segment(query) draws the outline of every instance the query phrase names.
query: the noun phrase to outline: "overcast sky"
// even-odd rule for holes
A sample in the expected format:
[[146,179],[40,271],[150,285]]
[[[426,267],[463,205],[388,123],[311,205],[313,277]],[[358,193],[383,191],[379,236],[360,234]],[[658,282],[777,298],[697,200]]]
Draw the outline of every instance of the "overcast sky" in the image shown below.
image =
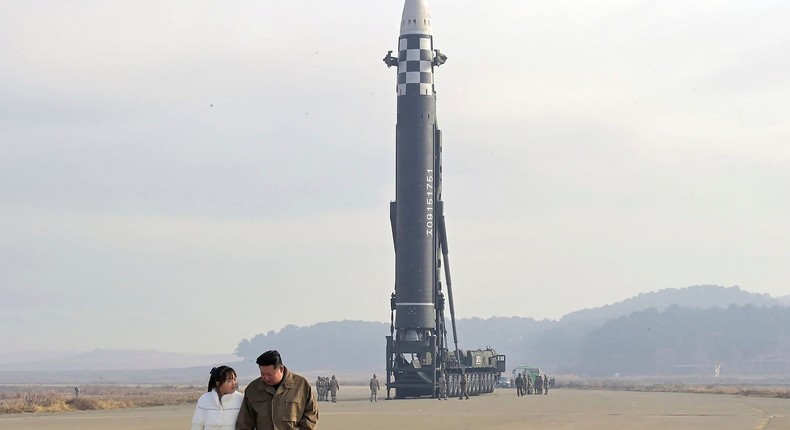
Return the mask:
[[[394,197],[395,72],[380,60],[397,46],[402,0],[175,1],[1,0],[0,7],[0,341],[3,352],[111,348],[217,353],[232,352],[240,340],[286,326],[345,319],[389,321],[389,298],[395,280],[388,204]],[[444,188],[457,316],[466,317],[517,316],[554,319],[581,308],[601,306],[660,289],[712,283],[780,297],[790,293],[790,39],[788,1],[485,1],[431,0],[436,45],[449,59],[437,72],[438,116],[444,135]]]

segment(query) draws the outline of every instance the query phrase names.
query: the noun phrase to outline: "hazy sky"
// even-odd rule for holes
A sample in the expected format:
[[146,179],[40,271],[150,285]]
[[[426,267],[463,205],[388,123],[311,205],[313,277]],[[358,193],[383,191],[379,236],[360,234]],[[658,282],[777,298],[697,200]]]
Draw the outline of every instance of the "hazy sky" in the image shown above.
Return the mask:
[[[1,0],[0,9],[0,341],[3,351],[114,348],[220,353],[232,351],[240,340],[293,324],[348,319],[389,321],[389,299],[395,277],[388,204],[394,197],[395,72],[380,60],[397,46],[402,0],[175,1]],[[438,115],[444,135],[444,189],[457,315],[461,317],[519,316],[554,319],[578,309],[613,303],[644,292],[702,284],[738,285],[745,290],[779,296],[790,293],[790,39],[787,1],[485,1],[431,0],[436,45],[449,59],[437,72]]]

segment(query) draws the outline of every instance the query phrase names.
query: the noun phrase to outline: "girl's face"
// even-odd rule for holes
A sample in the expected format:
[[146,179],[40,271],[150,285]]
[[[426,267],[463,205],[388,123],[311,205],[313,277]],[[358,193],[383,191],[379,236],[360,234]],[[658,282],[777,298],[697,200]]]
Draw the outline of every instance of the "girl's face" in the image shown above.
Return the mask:
[[229,373],[225,381],[219,385],[217,389],[220,395],[223,395],[232,393],[236,390],[237,386],[237,376],[233,373]]

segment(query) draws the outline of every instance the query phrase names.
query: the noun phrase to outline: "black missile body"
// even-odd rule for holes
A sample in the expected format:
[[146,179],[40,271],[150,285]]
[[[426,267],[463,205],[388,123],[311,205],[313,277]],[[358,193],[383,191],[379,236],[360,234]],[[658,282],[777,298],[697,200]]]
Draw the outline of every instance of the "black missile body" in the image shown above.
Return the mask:
[[[434,69],[445,62],[446,57],[434,48],[430,14],[425,0],[405,0],[396,56],[390,50],[383,60],[390,67],[397,67],[396,182],[396,197],[389,208],[395,251],[395,290],[391,298],[391,332],[387,339],[387,381],[388,399],[393,389],[397,398],[436,395],[438,377],[443,372],[448,380],[456,382],[465,366],[457,345],[447,249],[447,240],[441,196],[442,151],[441,132],[437,126]],[[444,312],[445,299],[440,280],[443,261],[455,341],[455,355],[448,352]],[[493,378],[500,376],[489,366],[479,366],[480,375],[469,376],[479,383],[480,392],[488,392],[488,380],[493,391]],[[479,353],[504,371],[504,358],[490,349]],[[501,358],[501,367],[495,364]]]

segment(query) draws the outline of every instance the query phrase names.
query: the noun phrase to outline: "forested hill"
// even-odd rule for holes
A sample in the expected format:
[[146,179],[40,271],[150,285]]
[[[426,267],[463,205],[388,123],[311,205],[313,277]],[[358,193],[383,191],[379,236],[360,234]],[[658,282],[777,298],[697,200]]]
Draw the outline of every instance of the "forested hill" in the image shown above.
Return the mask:
[[725,309],[718,308],[698,309],[676,306],[670,306],[662,312],[650,309],[612,320],[585,336],[581,346],[581,353],[574,367],[582,374],[609,375],[617,373],[634,375],[651,374],[695,374],[706,371],[712,376],[715,366],[721,366],[726,374],[754,376],[765,375],[790,375],[790,308],[777,306],[767,307],[731,305]]
[[585,309],[567,314],[562,318],[562,322],[581,321],[586,323],[592,320],[604,321],[647,309],[652,308],[660,311],[672,305],[703,309],[714,307],[725,308],[731,305],[742,305],[771,306],[784,304],[782,300],[773,298],[766,294],[758,294],[746,292],[737,287],[725,287],[709,285],[703,285],[678,289],[666,289],[656,292],[644,293],[617,303],[592,309]]
[[[669,289],[637,296],[608,306],[574,312],[559,320],[536,320],[524,317],[505,317],[461,319],[457,322],[460,347],[466,349],[492,347],[508,356],[509,368],[522,363],[536,364],[550,372],[586,375],[646,375],[711,374],[717,365],[725,374],[747,376],[790,374],[790,308],[786,304],[786,297],[778,300],[766,295],[746,292],[737,287],[697,286],[680,289]],[[266,349],[279,349],[290,366],[308,371],[345,372],[382,372],[385,364],[385,337],[390,331],[389,323],[357,321],[334,321],[303,327],[289,326],[241,341],[235,352],[239,356],[251,361]],[[452,333],[448,333],[448,341],[452,345]]]

